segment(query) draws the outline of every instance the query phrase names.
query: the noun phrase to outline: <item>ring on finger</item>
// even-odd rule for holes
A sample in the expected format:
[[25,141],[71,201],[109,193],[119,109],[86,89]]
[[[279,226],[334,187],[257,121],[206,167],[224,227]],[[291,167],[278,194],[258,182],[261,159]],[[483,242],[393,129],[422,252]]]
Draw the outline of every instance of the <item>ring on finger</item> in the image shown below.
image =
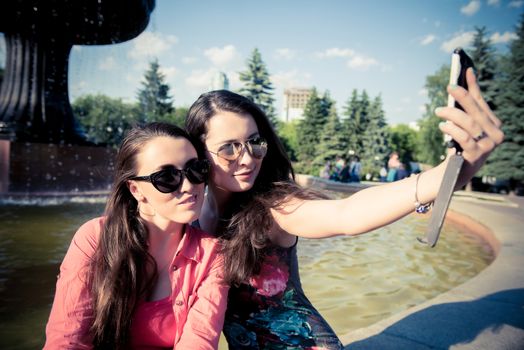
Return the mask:
[[488,136],[483,130],[481,133],[474,137],[473,138],[474,141],[477,142],[484,138]]

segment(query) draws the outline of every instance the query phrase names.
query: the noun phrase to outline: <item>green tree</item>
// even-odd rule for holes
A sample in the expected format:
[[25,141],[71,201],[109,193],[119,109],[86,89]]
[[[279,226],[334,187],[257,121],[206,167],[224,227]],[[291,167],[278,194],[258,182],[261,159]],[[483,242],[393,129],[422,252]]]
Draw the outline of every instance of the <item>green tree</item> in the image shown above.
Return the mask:
[[471,53],[471,57],[475,65],[476,74],[480,88],[485,99],[492,107],[494,110],[494,99],[497,94],[495,80],[495,73],[497,69],[496,62],[495,50],[490,40],[487,36],[486,27],[475,27],[476,32],[472,43],[473,49]]
[[417,152],[417,132],[407,125],[405,124],[399,124],[397,125],[388,127],[388,143],[391,150],[397,152],[399,156],[400,161],[408,166],[411,162],[415,160],[415,155]]
[[516,30],[517,38],[510,45],[510,49],[508,54],[502,62],[501,67],[502,73],[499,82],[499,92],[496,98],[495,103],[497,107],[497,115],[502,121],[502,129],[505,134],[505,138],[504,143],[497,148],[490,157],[484,169],[484,173],[500,178],[509,179],[515,181],[524,181],[524,93],[524,13]]
[[313,163],[314,168],[322,168],[327,160],[335,160],[337,156],[345,157],[347,153],[347,145],[345,142],[342,131],[342,127],[336,109],[334,102],[330,109],[327,121],[320,135],[316,158]]
[[343,126],[343,131],[346,138],[345,141],[348,147],[348,151],[361,157],[363,156],[366,142],[365,137],[369,122],[370,103],[368,93],[364,90],[359,97],[357,90],[353,90],[352,95],[344,108],[343,115],[344,117],[342,122]]
[[247,70],[239,73],[239,79],[243,82],[244,86],[240,89],[240,93],[254,102],[263,110],[275,127],[277,127],[278,122],[276,118],[276,113],[274,107],[273,87],[271,82],[269,73],[258,49],[256,47],[247,62]]
[[356,89],[354,89],[350,97],[343,108],[342,116],[341,120],[343,133],[343,137],[345,138],[345,143],[347,144],[348,150],[354,153],[357,148],[359,131],[360,130],[359,123],[356,117],[359,104],[359,100],[358,93]]
[[433,75],[427,76],[425,87],[428,94],[429,102],[425,104],[425,113],[423,118],[418,122],[420,129],[418,140],[417,154],[416,157],[422,162],[434,165],[438,164],[446,154],[446,150],[442,133],[437,125],[443,120],[435,115],[434,111],[436,107],[447,105],[447,92],[446,88],[449,82],[449,74],[450,70],[449,65],[444,65]]
[[137,95],[138,99],[141,121],[147,122],[163,120],[165,119],[167,115],[173,113],[173,99],[169,94],[169,85],[165,83],[165,76],[160,71],[160,66],[157,59],[150,62],[148,70],[145,72],[143,81],[141,83],[142,86]]
[[293,120],[289,122],[280,122],[278,134],[291,161],[296,162],[297,160],[298,139],[297,132],[299,120]]
[[[362,159],[362,167],[363,173],[368,173],[374,175],[378,175],[380,169],[383,165],[386,158],[389,153],[387,124],[385,119],[385,115],[383,109],[381,96],[379,95],[370,103],[366,115],[367,122],[364,131],[363,129],[362,148],[361,153],[356,154]],[[367,96],[364,90],[363,97],[363,102]]]
[[298,171],[314,174],[314,169],[313,162],[318,153],[317,149],[320,140],[320,136],[326,122],[333,103],[327,92],[320,98],[315,88],[305,106],[303,119],[299,122],[297,130],[298,135],[297,140],[298,145],[297,156],[300,163],[297,166]]
[[119,145],[125,133],[137,120],[136,109],[133,105],[124,103],[121,99],[116,99],[103,95],[85,95],[77,98],[72,105],[73,112],[91,142],[98,144]]

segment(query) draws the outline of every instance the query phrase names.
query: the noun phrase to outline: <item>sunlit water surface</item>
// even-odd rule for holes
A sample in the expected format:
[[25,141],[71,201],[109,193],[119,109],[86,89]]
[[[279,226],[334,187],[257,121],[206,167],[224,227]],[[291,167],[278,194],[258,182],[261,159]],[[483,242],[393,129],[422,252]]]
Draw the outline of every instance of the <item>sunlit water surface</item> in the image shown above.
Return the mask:
[[[420,216],[410,216],[388,227],[358,237],[340,237],[322,240],[300,240],[298,249],[303,286],[309,298],[339,334],[372,324],[384,318],[429,299],[471,278],[488,265],[493,258],[493,252],[487,244],[476,236],[450,225],[444,225],[443,233],[437,247],[432,249],[417,242],[415,237],[423,235],[428,219]],[[104,205],[100,203],[72,203],[58,205],[36,206],[0,205],[0,349],[38,349],[43,345],[45,325],[53,298],[56,276],[61,261],[75,231],[83,222],[102,213]],[[220,349],[227,349],[222,339]]]

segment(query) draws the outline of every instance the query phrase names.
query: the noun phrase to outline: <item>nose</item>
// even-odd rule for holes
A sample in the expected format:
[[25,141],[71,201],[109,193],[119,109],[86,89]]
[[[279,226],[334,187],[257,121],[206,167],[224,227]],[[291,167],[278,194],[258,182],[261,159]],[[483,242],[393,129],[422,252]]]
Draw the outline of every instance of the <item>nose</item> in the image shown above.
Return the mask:
[[189,192],[192,190],[195,185],[196,187],[196,185],[190,182],[187,178],[186,174],[184,173],[182,177],[182,182],[180,186],[179,191],[180,193]]
[[245,144],[242,148],[241,153],[238,159],[239,164],[242,165],[249,165],[255,161],[255,159],[251,154],[248,149],[246,145]]

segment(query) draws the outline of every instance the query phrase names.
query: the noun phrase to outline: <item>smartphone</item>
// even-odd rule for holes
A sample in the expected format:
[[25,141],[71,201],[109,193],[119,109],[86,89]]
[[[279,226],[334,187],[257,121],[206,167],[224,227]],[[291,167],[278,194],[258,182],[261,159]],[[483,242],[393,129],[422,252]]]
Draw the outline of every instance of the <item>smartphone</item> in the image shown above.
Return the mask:
[[[457,85],[462,87],[467,90],[468,86],[466,78],[466,73],[467,69],[471,67],[474,68],[474,64],[473,61],[462,48],[458,47],[452,53],[450,74],[449,81],[449,85]],[[448,148],[456,148],[457,153],[461,153],[462,149],[460,145],[454,140],[447,136],[445,139]],[[459,103],[448,93],[448,107],[455,107],[463,110]]]

